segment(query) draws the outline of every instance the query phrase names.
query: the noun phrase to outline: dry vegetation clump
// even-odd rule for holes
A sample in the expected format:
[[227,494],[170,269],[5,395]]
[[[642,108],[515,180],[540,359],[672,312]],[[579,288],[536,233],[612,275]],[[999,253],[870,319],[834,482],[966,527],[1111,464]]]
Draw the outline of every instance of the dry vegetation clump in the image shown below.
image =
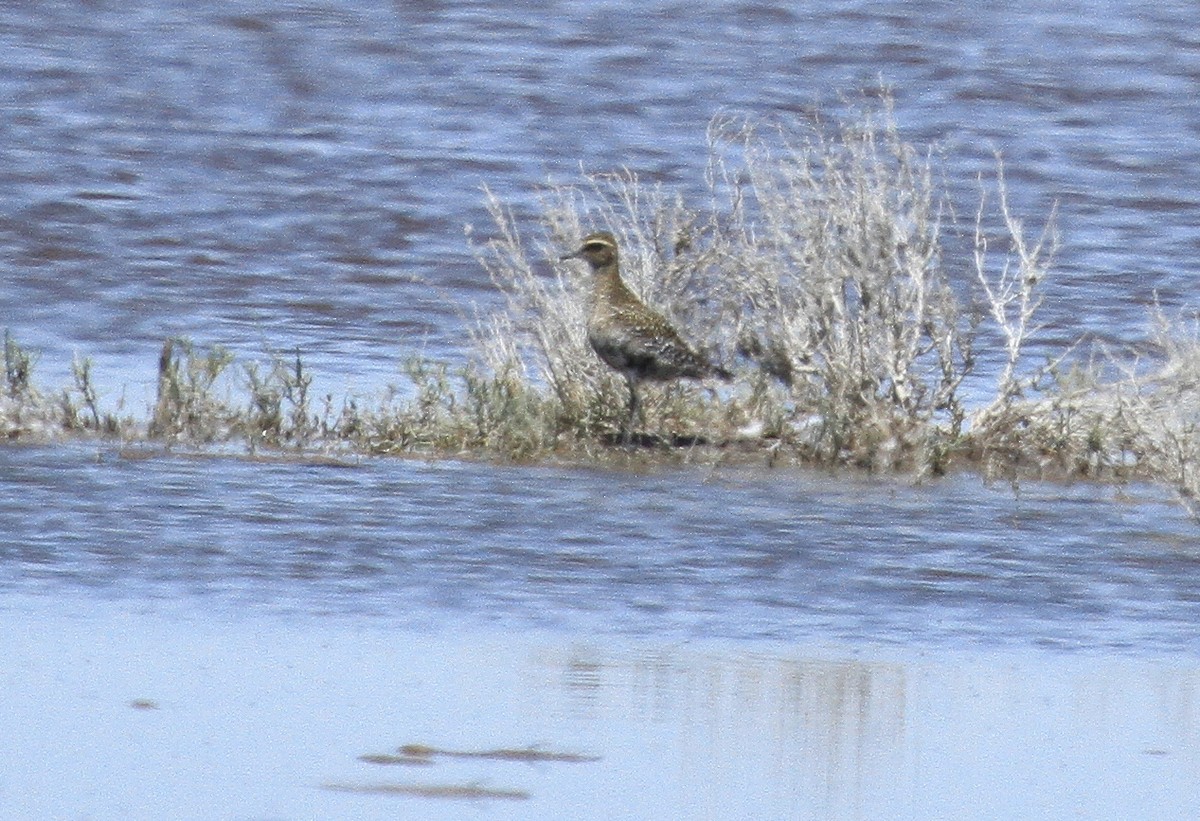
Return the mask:
[[92,379],[90,359],[76,357],[72,363],[73,385],[50,397],[35,388],[33,376],[36,355],[23,348],[6,329],[4,343],[5,380],[0,395],[0,437],[11,440],[20,439],[42,440],[55,438],[74,432],[96,432],[108,435],[117,434],[128,422],[111,413],[101,412],[97,392]]
[[325,397],[318,414],[310,395],[312,377],[298,353],[288,358],[272,354],[265,365],[251,360],[234,369],[235,357],[219,344],[203,350],[187,339],[167,339],[160,351],[155,405],[143,433],[126,427],[125,437],[143,437],[166,444],[199,445],[241,441],[251,453],[259,448],[310,448],[325,442],[351,439],[357,434],[353,426],[362,423],[353,403],[347,402],[335,417],[333,397]]
[[1099,447],[1112,460],[1133,461],[1147,475],[1170,483],[1180,491],[1194,512],[1200,493],[1200,325],[1196,320],[1171,322],[1158,310],[1155,317],[1155,340],[1158,356],[1146,373],[1136,359],[1118,360],[1123,373],[1120,379],[1099,386],[1097,403],[1104,411],[1096,427],[1107,435]]
[[[1032,235],[1010,208],[999,156],[993,196],[983,195],[967,238],[975,247],[970,259],[945,260],[944,231],[962,231],[936,182],[932,158],[901,139],[889,102],[840,123],[813,121],[791,130],[720,119],[710,127],[709,201],[699,209],[627,172],[586,176],[580,183],[546,188],[541,222],[529,241],[501,202],[488,195],[497,231],[478,246],[480,260],[507,301],[504,312],[477,327],[475,342],[482,374],[503,374],[512,395],[537,403],[526,415],[544,435],[527,439],[530,454],[591,448],[618,429],[625,395],[620,378],[601,363],[586,344],[586,270],[557,260],[590,230],[610,230],[622,245],[623,277],[639,296],[672,319],[687,338],[740,373],[737,387],[718,395],[700,386],[679,383],[648,390],[645,426],[662,441],[704,441],[804,462],[935,473],[963,464],[996,476],[1139,478],[1169,481],[1189,496],[1200,491],[1195,467],[1200,451],[1193,383],[1200,375],[1198,334],[1159,319],[1155,364],[1102,351],[1080,362],[1074,348],[1032,367],[1024,352],[1039,331],[1037,312],[1057,247],[1053,213]],[[977,351],[982,339],[999,339],[1001,350]]]
[[[1153,357],[1099,351],[1082,361],[1074,350],[1031,368],[1024,351],[1038,332],[1037,311],[1056,248],[1053,214],[1033,236],[1010,210],[999,157],[993,196],[983,195],[972,228],[959,225],[936,178],[933,157],[902,140],[887,97],[841,122],[810,121],[783,126],[722,117],[711,124],[705,201],[698,207],[630,172],[591,175],[543,189],[541,219],[522,230],[503,202],[486,193],[495,230],[472,239],[480,262],[505,300],[502,310],[475,322],[470,363],[457,371],[418,355],[407,361],[402,382],[379,400],[326,398],[314,409],[310,377],[299,355],[240,365],[220,347],[201,350],[184,340],[168,340],[160,354],[157,399],[144,426],[102,411],[87,359],[74,362],[72,387],[49,400],[32,386],[33,357],[7,336],[0,424],[8,439],[76,430],[180,445],[240,441],[249,449],[323,447],[375,453],[470,454],[504,459],[587,458],[638,451],[650,457],[758,458],[933,474],[964,464],[998,476],[1146,478],[1173,483],[1189,499],[1200,493],[1200,336],[1195,325],[1156,317]],[[636,294],[671,320],[690,343],[737,374],[732,387],[677,382],[646,387],[639,449],[614,447],[626,406],[626,384],[591,351],[586,336],[589,287],[586,266],[558,259],[594,230],[611,230],[622,248],[622,276]],[[949,234],[975,251],[947,261]]]
[[735,238],[723,251],[722,267],[739,273],[732,296],[743,300],[736,317],[736,348],[784,387],[773,408],[779,438],[800,448],[805,458],[824,463],[850,462],[862,466],[939,468],[944,450],[959,437],[966,414],[957,390],[973,368],[974,320],[962,311],[941,257],[941,230],[946,207],[935,190],[930,159],[900,139],[890,109],[838,127],[831,133],[817,123],[806,138],[793,145],[785,134],[770,142],[745,127],[732,133],[740,140],[741,165],[716,164],[718,186],[732,194],[725,234]]
[[1039,475],[1086,477],[1111,480],[1142,479],[1172,485],[1195,514],[1200,493],[1200,326],[1196,319],[1172,321],[1158,309],[1154,311],[1150,354],[1103,352],[1087,362],[1051,367],[1042,376],[1047,383],[1024,398],[1011,401],[987,419],[972,439],[979,449],[975,454],[986,470],[1017,476],[1023,467],[1035,466]]
[[0,431],[7,440],[45,434],[47,430],[61,428],[55,408],[47,403],[33,385],[34,356],[17,343],[6,329],[4,344],[5,381],[4,390],[0,397]]
[[477,345],[493,371],[525,374],[533,389],[542,388],[553,402],[560,435],[588,441],[616,430],[623,403],[622,381],[596,358],[586,341],[586,270],[558,262],[558,256],[591,230],[612,230],[623,249],[623,277],[638,295],[672,319],[690,340],[741,372],[740,387],[719,397],[697,385],[670,385],[648,398],[645,425],[665,439],[720,441],[752,438],[803,461],[940,471],[963,435],[967,412],[958,389],[976,365],[972,349],[978,317],[964,310],[942,261],[941,231],[947,208],[935,188],[930,158],[902,141],[887,105],[879,112],[832,128],[815,121],[799,132],[721,119],[710,128],[709,204],[700,210],[628,173],[590,176],[581,184],[547,189],[540,235],[530,248],[501,203],[488,199],[498,231],[480,247],[480,259],[509,302],[504,317],[479,331]]
[[457,455],[479,454],[515,460],[544,456],[555,450],[553,408],[523,377],[501,370],[493,371],[474,364],[453,375],[445,365],[415,358],[407,364],[408,389],[402,394],[394,388],[378,408],[360,408],[357,402],[348,403],[328,435],[364,452]]

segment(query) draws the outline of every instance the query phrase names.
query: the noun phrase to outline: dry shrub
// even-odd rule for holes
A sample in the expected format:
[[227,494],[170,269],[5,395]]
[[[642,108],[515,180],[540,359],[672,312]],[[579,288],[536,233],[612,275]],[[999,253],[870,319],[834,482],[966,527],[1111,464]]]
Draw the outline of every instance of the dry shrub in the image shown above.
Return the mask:
[[[531,253],[504,206],[489,193],[488,204],[499,232],[478,247],[479,258],[507,302],[503,313],[479,323],[474,337],[481,364],[489,373],[504,374],[525,384],[525,395],[547,403],[541,414],[550,425],[557,443],[586,440],[618,429],[628,400],[624,380],[600,361],[587,343],[588,273],[578,264],[559,262],[561,254],[576,247],[583,234],[602,228],[614,232],[622,249],[622,276],[634,292],[673,321],[691,343],[715,356],[721,328],[719,290],[714,282],[704,280],[688,233],[697,215],[657,186],[646,187],[630,172],[588,176],[582,186],[555,186],[543,192],[544,211],[541,236]],[[690,383],[651,388],[646,415],[648,423],[667,435],[696,437],[721,425],[721,408],[708,391]]]
[[[1053,368],[1046,373],[1051,382],[1028,398],[1008,403],[1005,411],[1012,423],[1006,448],[991,450],[989,457],[1004,451],[1009,474],[1014,466],[1036,465],[1039,475],[1083,476],[1112,480],[1142,479],[1169,484],[1177,489],[1193,511],[1200,491],[1200,322],[1180,316],[1172,321],[1159,307],[1152,312],[1149,350],[1116,352],[1099,348],[1090,361]],[[984,459],[984,466],[994,471],[1000,465],[993,459]]]
[[4,341],[5,387],[0,394],[0,436],[6,439],[32,438],[46,438],[55,434],[65,427],[60,408],[47,401],[34,385],[33,375],[36,357],[16,341],[6,328]]
[[[169,340],[160,357],[158,397],[144,435],[170,442],[202,443],[242,438],[250,448],[324,444],[363,451],[485,455],[513,460],[607,455],[626,408],[626,384],[595,355],[586,341],[588,270],[558,258],[591,230],[610,230],[622,245],[622,276],[634,292],[673,321],[687,340],[738,373],[735,385],[715,391],[691,382],[658,385],[645,392],[645,441],[739,445],[713,452],[749,452],[819,463],[940,473],[956,462],[981,468],[986,475],[1143,478],[1172,483],[1189,500],[1200,494],[1200,332],[1197,321],[1171,320],[1155,312],[1151,354],[1096,350],[1084,361],[1074,348],[1031,368],[1024,351],[1039,330],[1036,315],[1057,244],[1052,215],[1034,239],[1010,209],[999,157],[993,199],[984,193],[972,229],[961,229],[937,183],[932,156],[903,141],[887,95],[839,122],[811,119],[782,125],[722,117],[711,124],[705,200],[699,207],[627,170],[544,188],[540,220],[522,233],[504,203],[486,193],[496,230],[475,242],[477,255],[506,302],[501,311],[475,321],[473,357],[459,372],[415,354],[406,370],[408,385],[365,407],[348,398],[336,414],[329,396],[321,419],[310,409],[310,378],[299,358],[246,365],[241,383],[227,376],[233,358],[218,346],[203,352],[184,340]],[[5,387],[0,397],[0,432],[11,438],[64,428],[137,435],[102,412],[87,359],[76,360],[73,385],[55,405],[32,385],[33,357],[5,335]],[[945,261],[947,231],[974,241],[973,258]],[[977,349],[983,339],[1000,341],[983,374]],[[229,398],[245,387],[249,399]]]
[[934,188],[930,159],[900,139],[887,98],[879,110],[831,127],[815,121],[798,136],[778,130],[768,139],[744,124],[714,123],[714,147],[734,139],[740,163],[731,166],[723,153],[714,152],[713,187],[731,194],[723,232],[733,239],[722,246],[718,265],[732,274],[727,301],[737,303],[737,348],[789,389],[782,400],[791,409],[789,425],[779,433],[820,462],[848,461],[882,467],[927,464],[940,443],[959,436],[965,415],[957,390],[974,366],[972,322],[963,313],[941,260],[941,228],[946,207]]
[[580,184],[548,187],[538,236],[530,248],[502,204],[488,195],[498,232],[480,246],[480,259],[508,301],[503,318],[481,325],[476,341],[488,368],[515,373],[550,392],[561,429],[583,438],[617,429],[625,388],[591,351],[586,341],[587,271],[557,260],[590,230],[612,230],[622,246],[622,274],[633,290],[679,325],[685,337],[723,361],[741,365],[742,385],[717,401],[711,392],[689,384],[665,386],[648,402],[647,425],[673,435],[701,433],[717,441],[753,429],[809,460],[887,467],[939,467],[963,428],[966,412],[957,391],[973,367],[974,318],[963,311],[942,262],[940,234],[946,208],[934,185],[930,159],[901,140],[887,99],[851,122],[828,126],[817,119],[787,128],[723,119],[710,126],[709,202],[703,210],[686,206],[680,197],[641,183],[633,172],[586,176]]
[[1154,313],[1154,338],[1158,351],[1155,368],[1143,376],[1135,363],[1124,365],[1124,378],[1109,388],[1112,410],[1109,415],[1115,422],[1108,428],[1118,437],[1119,455],[1133,454],[1140,463],[1141,475],[1172,483],[1181,493],[1195,513],[1195,501],[1200,495],[1200,323],[1197,319],[1169,321],[1160,309]]

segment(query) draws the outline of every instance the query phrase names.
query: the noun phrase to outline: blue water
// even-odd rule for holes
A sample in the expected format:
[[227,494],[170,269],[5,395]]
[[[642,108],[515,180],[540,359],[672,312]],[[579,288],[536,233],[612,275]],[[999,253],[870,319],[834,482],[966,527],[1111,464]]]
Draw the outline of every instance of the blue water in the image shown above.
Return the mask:
[[[179,818],[778,818],[827,819],[1198,818],[1200,529],[1166,490],[1135,485],[988,483],[971,474],[922,481],[707,462],[633,471],[579,464],[526,466],[354,456],[163,452],[139,444],[0,444],[0,654],[5,658],[0,817]],[[228,347],[244,360],[298,352],[316,379],[314,396],[375,403],[413,353],[462,363],[473,317],[503,306],[469,245],[491,235],[484,185],[509,206],[526,237],[537,237],[541,185],[624,168],[704,208],[707,125],[716,114],[776,121],[843,115],[882,83],[891,87],[903,137],[930,151],[960,228],[968,228],[1002,154],[1013,209],[1035,236],[1056,203],[1061,242],[1030,351],[1031,366],[1079,341],[1146,350],[1148,306],[1193,313],[1200,234],[1200,9],[1194,1],[818,2],[533,2],[57,0],[0,4],[0,324],[37,355],[34,379],[48,393],[69,383],[72,355],[91,356],[102,408],[146,419],[162,339],[177,335]],[[586,767],[455,761],[413,773],[358,760],[406,742],[472,750],[533,745],[601,756]],[[529,800],[462,803],[326,790],[321,784],[478,784],[527,791]],[[971,262],[949,223],[946,266],[968,297]],[[994,364],[995,332],[985,329],[979,348],[984,379]]]
[[580,172],[626,168],[694,198],[703,188],[706,125],[718,112],[785,119],[816,108],[835,116],[861,86],[892,85],[905,138],[939,150],[941,172],[964,220],[974,217],[980,174],[993,174],[996,150],[1004,155],[1014,207],[1035,232],[1057,201],[1063,248],[1047,289],[1042,344],[1052,351],[1086,334],[1121,343],[1141,340],[1155,292],[1167,308],[1189,308],[1193,257],[1200,241],[1196,171],[1200,157],[1200,51],[1193,3],[906,3],[902,9],[866,2],[823,2],[801,10],[784,3],[247,3],[11,4],[0,10],[0,97],[7,128],[0,154],[0,257],[5,323],[25,345],[41,350],[45,378],[65,375],[72,351],[93,356],[110,400],[147,394],[158,344],[172,333],[227,345],[246,355],[299,349],[332,391],[377,389],[395,376],[399,359],[419,346],[452,359],[463,356],[463,305],[496,304],[488,282],[465,241],[464,226],[486,237],[483,184],[512,205],[528,231],[545,180],[576,181]]
[[153,602],[184,611],[349,616],[410,628],[479,627],[682,640],[706,639],[942,648],[1037,648],[1129,654],[1197,653],[1200,601],[1194,582],[1200,569],[1195,526],[1172,501],[1135,488],[1123,491],[1089,485],[1036,487],[1015,495],[1009,487],[987,488],[975,477],[942,480],[920,488],[889,480],[849,479],[792,470],[686,467],[641,474],[567,468],[508,467],[386,459],[311,464],[165,455],[129,459],[110,449],[76,446],[0,450],[9,500],[4,504],[0,543],[1,591]]
[[[157,2],[5,4],[0,10],[0,322],[39,356],[34,377],[50,389],[67,382],[72,354],[91,355],[103,405],[144,418],[161,340],[173,334],[227,346],[245,358],[300,351],[324,394],[378,396],[414,351],[461,362],[472,311],[501,305],[465,238],[490,233],[482,185],[511,205],[522,229],[535,233],[539,185],[625,167],[702,205],[707,123],[720,112],[772,119],[845,112],[859,88],[890,84],[904,137],[934,150],[939,174],[966,224],[1001,152],[1014,208],[1036,233],[1056,202],[1062,246],[1047,286],[1033,361],[1080,338],[1129,345],[1146,339],[1146,307],[1157,297],[1168,311],[1194,310],[1194,260],[1200,245],[1200,22],[1194,2],[824,3],[360,2]],[[298,614],[349,613],[414,624],[443,621],[633,634],[943,646],[1015,646],[1195,653],[1200,600],[1194,593],[1200,537],[1182,510],[1154,490],[1077,486],[988,487],[972,476],[919,485],[801,473],[690,467],[647,473],[362,459],[348,466],[176,456],[130,457],[114,445],[0,449],[0,591],[112,597]]]

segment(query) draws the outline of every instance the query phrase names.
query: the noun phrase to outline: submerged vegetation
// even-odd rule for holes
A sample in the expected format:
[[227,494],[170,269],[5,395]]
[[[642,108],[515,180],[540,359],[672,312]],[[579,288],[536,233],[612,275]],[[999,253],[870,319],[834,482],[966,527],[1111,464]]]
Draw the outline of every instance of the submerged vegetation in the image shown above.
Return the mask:
[[[1039,333],[1037,313],[1056,247],[1052,214],[1033,232],[1011,211],[1000,158],[971,226],[962,226],[938,183],[933,156],[903,141],[887,100],[844,121],[780,127],[722,118],[711,124],[706,204],[699,208],[629,172],[594,175],[544,189],[539,224],[522,230],[504,204],[487,193],[496,230],[474,244],[479,260],[505,299],[504,309],[476,322],[468,364],[458,369],[420,357],[405,362],[406,383],[375,401],[312,397],[310,376],[300,356],[243,364],[218,346],[202,351],[183,339],[168,340],[159,354],[157,398],[145,422],[102,410],[87,358],[72,363],[73,385],[51,395],[34,385],[36,358],[6,333],[0,429],[9,440],[78,432],[179,446],[241,441],[248,448],[346,449],[365,453],[470,454],[508,460],[620,458],[754,459],[936,474],[964,465],[998,477],[1040,476],[1154,480],[1171,484],[1189,501],[1200,491],[1200,334],[1197,327],[1156,314],[1153,359],[1096,349],[1086,359],[1076,349],[1034,364],[1025,353]],[[625,384],[587,346],[586,266],[558,259],[594,229],[612,231],[622,247],[622,276],[635,293],[670,319],[690,342],[737,373],[733,385],[669,384],[647,388],[638,448],[618,447],[616,438],[626,406]]]

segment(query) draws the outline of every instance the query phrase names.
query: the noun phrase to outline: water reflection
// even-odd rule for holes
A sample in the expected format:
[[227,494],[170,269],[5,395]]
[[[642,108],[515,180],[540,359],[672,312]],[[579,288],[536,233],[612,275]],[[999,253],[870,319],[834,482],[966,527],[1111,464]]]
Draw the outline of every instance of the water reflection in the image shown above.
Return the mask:
[[463,800],[481,800],[490,818],[535,821],[566,818],[766,818],[900,821],[1082,817],[1099,821],[1193,821],[1200,804],[1200,667],[1193,661],[942,651],[884,654],[831,645],[678,644],[550,634],[380,629],[378,623],[342,619],[181,616],[146,606],[112,606],[88,598],[30,599],[8,596],[0,625],[0,654],[6,659],[5,706],[11,720],[0,744],[11,792],[5,805],[14,818],[394,817],[414,812],[431,819],[462,818]]
[[[904,769],[906,737],[906,668],[900,663],[782,658],[752,654],[708,655],[676,650],[637,650],[627,657],[597,646],[575,646],[561,663],[569,714],[588,721],[604,723],[620,718],[644,724],[670,740],[660,754],[679,759],[687,786],[670,799],[682,803],[685,817],[761,817],[838,818],[868,802],[899,799],[905,787],[893,777]],[[640,757],[645,753],[622,750],[622,754]]]
[[680,768],[659,790],[658,817],[783,817],[804,819],[1035,818],[1186,818],[1200,806],[1200,724],[1200,671],[1195,666],[1089,660],[1068,663],[1039,656],[938,655],[928,658],[848,660],[829,653],[764,655],[739,651],[715,654],[685,649],[625,650],[588,643],[542,661],[559,676],[568,714],[583,722],[632,728],[639,740],[611,739],[630,768]]

